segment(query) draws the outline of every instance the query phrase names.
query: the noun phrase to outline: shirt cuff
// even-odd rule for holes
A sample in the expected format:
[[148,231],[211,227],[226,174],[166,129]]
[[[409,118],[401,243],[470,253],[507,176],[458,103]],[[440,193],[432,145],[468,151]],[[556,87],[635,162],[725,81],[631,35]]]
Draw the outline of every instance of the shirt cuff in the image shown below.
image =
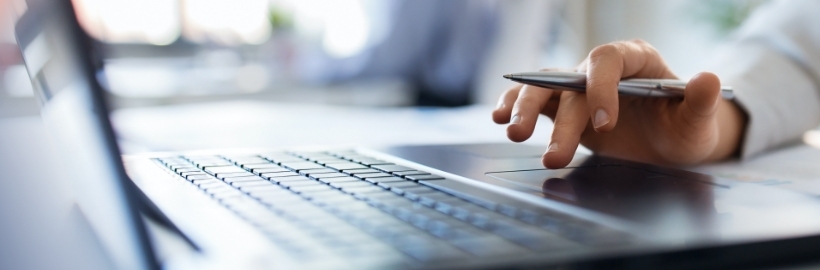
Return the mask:
[[740,149],[740,158],[746,159],[776,147],[798,141],[804,132],[817,126],[820,122],[820,95],[816,86],[804,70],[785,56],[762,44],[749,43],[734,47],[731,51],[727,51],[719,61],[715,72],[721,80],[722,84],[732,86],[735,93],[735,101],[747,114],[747,126]]

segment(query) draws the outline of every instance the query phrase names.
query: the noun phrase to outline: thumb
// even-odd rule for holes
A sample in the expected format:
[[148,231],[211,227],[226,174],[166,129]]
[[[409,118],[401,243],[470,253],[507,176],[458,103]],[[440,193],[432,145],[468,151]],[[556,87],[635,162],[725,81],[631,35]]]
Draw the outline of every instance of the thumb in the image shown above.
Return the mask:
[[704,72],[696,75],[689,81],[685,88],[684,95],[684,99],[682,103],[679,107],[679,116],[686,122],[694,126],[699,126],[705,122],[711,120],[717,111],[717,105],[719,101],[721,92],[720,82],[717,76],[712,73]]

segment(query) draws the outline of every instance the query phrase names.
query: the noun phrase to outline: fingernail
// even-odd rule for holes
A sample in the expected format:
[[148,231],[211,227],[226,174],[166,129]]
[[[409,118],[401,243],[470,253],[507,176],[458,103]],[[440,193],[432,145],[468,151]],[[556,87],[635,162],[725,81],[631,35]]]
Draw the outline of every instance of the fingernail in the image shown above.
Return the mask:
[[518,115],[514,115],[511,120],[511,123],[514,124],[519,124],[521,121],[521,117]]
[[551,152],[557,152],[558,150],[558,143],[556,142],[552,142],[548,147],[548,153]]
[[602,109],[598,109],[595,114],[593,120],[593,125],[595,129],[599,128],[608,124],[610,120],[608,114]]
[[498,110],[504,108],[506,104],[503,102],[499,102],[497,105],[496,110]]

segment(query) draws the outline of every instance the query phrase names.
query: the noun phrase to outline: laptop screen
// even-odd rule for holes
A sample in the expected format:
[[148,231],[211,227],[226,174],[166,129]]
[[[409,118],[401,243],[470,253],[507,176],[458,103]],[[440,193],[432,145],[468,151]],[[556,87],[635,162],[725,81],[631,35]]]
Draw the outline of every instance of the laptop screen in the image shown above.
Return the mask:
[[128,179],[125,174],[110,122],[100,86],[95,77],[90,48],[91,42],[79,26],[70,1],[54,0],[28,0],[24,12],[17,21],[15,32],[31,81],[41,105],[41,116],[48,131],[58,147],[66,166],[65,181],[71,181],[76,188],[74,193],[80,208],[116,267],[120,269],[147,269],[156,267],[143,225],[135,208],[135,194],[126,187]]

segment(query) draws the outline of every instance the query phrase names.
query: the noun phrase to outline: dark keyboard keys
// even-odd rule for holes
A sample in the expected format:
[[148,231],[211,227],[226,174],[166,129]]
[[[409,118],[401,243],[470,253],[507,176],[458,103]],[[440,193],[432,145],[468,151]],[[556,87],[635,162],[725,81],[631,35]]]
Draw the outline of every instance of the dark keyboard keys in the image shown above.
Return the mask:
[[[370,237],[352,228],[357,227],[368,234],[389,243],[406,255],[421,261],[435,261],[448,258],[462,258],[471,254],[477,256],[494,256],[524,252],[524,247],[536,251],[553,251],[572,243],[568,239],[589,243],[596,239],[616,239],[619,234],[607,229],[594,230],[581,226],[556,225],[546,222],[549,218],[533,211],[487,201],[483,204],[434,189],[443,177],[350,152],[331,154],[321,152],[275,153],[258,156],[211,156],[180,158],[164,158],[159,161],[196,185],[232,210],[242,197],[258,200],[261,209],[269,209],[268,215],[275,214],[297,223],[333,249],[346,252],[365,252],[356,246],[356,241],[347,241],[337,233],[329,233],[335,226],[322,229],[322,225],[346,220],[351,234],[360,233],[357,239]],[[195,164],[212,175],[206,174],[196,168]],[[559,237],[553,232],[561,232],[567,234]],[[251,216],[267,215],[252,212]]]

